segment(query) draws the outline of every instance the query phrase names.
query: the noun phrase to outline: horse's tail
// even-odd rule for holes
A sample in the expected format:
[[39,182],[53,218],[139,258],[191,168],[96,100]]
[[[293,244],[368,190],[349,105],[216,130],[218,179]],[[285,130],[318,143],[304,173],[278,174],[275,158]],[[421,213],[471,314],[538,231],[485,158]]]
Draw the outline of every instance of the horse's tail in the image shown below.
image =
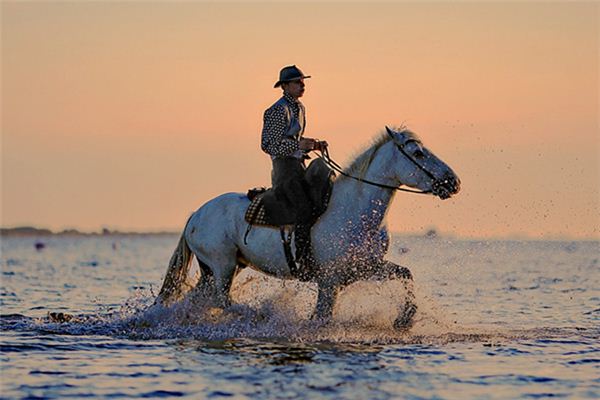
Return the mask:
[[185,230],[191,217],[186,223],[178,244],[170,260],[166,274],[160,291],[155,302],[159,304],[169,305],[183,298],[187,292],[188,292],[194,287],[188,280],[188,271],[191,259],[192,252],[185,238]]

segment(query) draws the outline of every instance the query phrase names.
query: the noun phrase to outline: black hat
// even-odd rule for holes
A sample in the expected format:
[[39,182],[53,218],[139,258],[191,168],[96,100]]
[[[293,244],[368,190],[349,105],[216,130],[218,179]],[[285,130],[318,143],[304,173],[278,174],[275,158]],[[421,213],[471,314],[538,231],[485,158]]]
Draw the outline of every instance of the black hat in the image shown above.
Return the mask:
[[301,79],[310,78],[310,76],[305,76],[300,69],[293,65],[291,66],[287,66],[283,68],[280,72],[279,79],[274,86],[275,88],[279,87],[283,83]]

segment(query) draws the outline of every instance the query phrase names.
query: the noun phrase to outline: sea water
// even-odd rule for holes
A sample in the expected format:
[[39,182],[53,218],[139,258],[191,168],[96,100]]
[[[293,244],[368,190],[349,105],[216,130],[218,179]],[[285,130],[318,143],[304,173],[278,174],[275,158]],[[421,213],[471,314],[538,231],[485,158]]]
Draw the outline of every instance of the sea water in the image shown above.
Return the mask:
[[[438,237],[395,237],[388,259],[410,268],[414,276],[417,311],[412,328],[398,332],[391,327],[406,295],[401,282],[358,282],[339,293],[332,323],[325,325],[310,320],[316,297],[315,286],[270,278],[247,268],[239,273],[234,282],[232,306],[224,311],[186,300],[168,308],[151,307],[178,236],[2,237],[0,297],[1,314],[0,397],[5,398],[320,398],[377,399],[400,398],[600,398],[600,241],[480,241]],[[47,318],[49,313],[66,313],[63,319]]]

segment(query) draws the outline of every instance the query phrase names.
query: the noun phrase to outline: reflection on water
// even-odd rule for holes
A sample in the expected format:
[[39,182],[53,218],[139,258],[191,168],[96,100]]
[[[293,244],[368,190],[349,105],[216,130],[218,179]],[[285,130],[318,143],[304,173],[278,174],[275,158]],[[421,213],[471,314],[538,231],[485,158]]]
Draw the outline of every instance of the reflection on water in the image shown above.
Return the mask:
[[[5,238],[2,242],[2,278],[0,282],[1,373],[1,397],[81,398],[186,397],[195,398],[423,398],[520,398],[535,397],[600,398],[600,346],[600,277],[598,271],[600,243],[596,242],[487,242],[410,238],[397,242],[391,259],[412,269],[416,281],[418,310],[413,328],[408,332],[395,332],[390,325],[404,296],[401,285],[393,282],[356,284],[341,293],[333,323],[324,327],[309,320],[316,292],[308,285],[278,281],[246,270],[237,278],[234,296],[236,304],[224,312],[216,312],[199,304],[183,303],[168,309],[148,309],[178,237],[49,238],[43,249],[35,250],[35,239]],[[64,313],[49,320],[48,312]]]

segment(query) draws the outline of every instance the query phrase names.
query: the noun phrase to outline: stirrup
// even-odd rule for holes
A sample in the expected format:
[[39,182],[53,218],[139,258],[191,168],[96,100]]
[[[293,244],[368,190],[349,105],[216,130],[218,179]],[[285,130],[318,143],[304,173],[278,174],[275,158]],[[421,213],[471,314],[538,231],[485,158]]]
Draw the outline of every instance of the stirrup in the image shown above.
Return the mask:
[[283,245],[285,257],[292,276],[297,277],[299,269],[292,253],[291,246],[292,232],[293,234],[294,229],[290,230],[290,231],[286,236],[285,226],[280,226],[280,230],[281,240]]

